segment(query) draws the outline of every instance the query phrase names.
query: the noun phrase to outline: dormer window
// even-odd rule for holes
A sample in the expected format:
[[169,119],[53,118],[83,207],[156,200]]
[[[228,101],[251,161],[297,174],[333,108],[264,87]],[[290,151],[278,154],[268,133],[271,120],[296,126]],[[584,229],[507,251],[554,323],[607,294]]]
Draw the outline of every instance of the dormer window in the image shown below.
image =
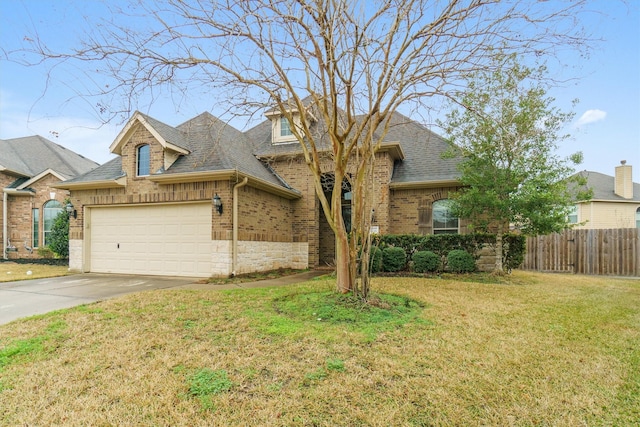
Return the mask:
[[289,114],[284,114],[277,110],[272,110],[264,114],[270,119],[272,126],[272,143],[276,144],[283,143],[293,143],[297,142],[296,136],[293,134],[294,127],[301,133],[303,128],[302,123],[302,118],[298,111],[294,109],[288,111]]
[[136,176],[148,176],[150,171],[150,149],[149,145],[142,145],[136,148]]
[[291,129],[289,121],[286,117],[281,117],[280,120],[280,136],[283,137],[289,137],[293,135]]
[[292,126],[296,126],[301,127],[300,118],[299,114],[294,114],[292,122],[286,117],[279,115],[275,115],[271,117],[272,125],[272,143],[289,143],[296,142],[296,138],[293,134],[292,130]]

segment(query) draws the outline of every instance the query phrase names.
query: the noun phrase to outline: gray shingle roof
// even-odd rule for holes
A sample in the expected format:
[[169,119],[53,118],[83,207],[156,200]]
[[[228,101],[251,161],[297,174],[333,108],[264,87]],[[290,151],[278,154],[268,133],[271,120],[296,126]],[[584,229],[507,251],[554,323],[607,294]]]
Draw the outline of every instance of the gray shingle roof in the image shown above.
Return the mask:
[[264,180],[270,183],[281,186],[283,184],[252,154],[252,147],[245,134],[208,113],[204,113],[178,126],[178,130],[187,136],[191,153],[186,156],[182,156],[163,174],[168,174],[200,171],[235,170]]
[[[189,150],[190,154],[181,156],[167,170],[156,172],[163,176],[193,172],[235,170],[285,188],[291,188],[257,158],[287,154],[296,154],[301,152],[298,142],[272,144],[272,123],[267,119],[244,133],[208,113],[203,113],[174,128],[143,114],[144,119],[168,142]],[[423,126],[400,114],[394,114],[391,118],[389,130],[385,140],[391,142],[399,142],[405,155],[405,159],[397,163],[391,180],[396,183],[431,182],[457,179],[459,175],[456,167],[457,159],[442,159],[441,154],[448,148],[448,144],[440,137]],[[75,182],[111,180],[122,176],[121,159],[118,157],[93,171],[66,182]],[[311,129],[319,135],[318,142],[328,148],[327,138],[323,123],[315,122]]]
[[633,199],[626,199],[614,193],[615,183],[615,177],[597,172],[584,170],[576,174],[587,179],[586,186],[594,191],[593,192],[592,200],[622,201],[633,201],[640,202],[640,183],[633,183]]
[[66,177],[73,177],[84,173],[98,167],[97,163],[40,136],[35,136],[0,140],[0,166],[28,177],[33,177],[46,170],[51,169]]
[[189,150],[189,142],[188,137],[184,133],[177,129],[144,114],[139,113],[166,141],[179,147]]
[[[406,157],[395,165],[391,183],[422,182],[430,182],[450,180],[455,180],[459,178],[457,167],[459,159],[442,159],[442,155],[449,147],[448,143],[441,137],[418,123],[398,113],[391,115],[389,130],[384,140],[388,142],[399,142]],[[302,152],[297,143],[279,144],[271,144],[271,123],[268,119],[246,132],[247,137],[255,144],[255,153],[259,156],[275,156]],[[320,125],[316,124],[311,130],[323,134]],[[326,138],[320,138],[320,146],[327,143]]]
[[98,181],[105,181],[114,180],[123,176],[124,174],[122,170],[122,158],[118,156],[95,169],[71,179],[66,180],[65,183]]
[[443,159],[442,154],[449,148],[449,144],[440,136],[418,123],[396,112],[391,118],[389,130],[385,139],[390,142],[399,142],[405,154],[405,159],[395,165],[391,183],[447,181],[459,179],[460,174],[456,166],[460,160],[455,158]]

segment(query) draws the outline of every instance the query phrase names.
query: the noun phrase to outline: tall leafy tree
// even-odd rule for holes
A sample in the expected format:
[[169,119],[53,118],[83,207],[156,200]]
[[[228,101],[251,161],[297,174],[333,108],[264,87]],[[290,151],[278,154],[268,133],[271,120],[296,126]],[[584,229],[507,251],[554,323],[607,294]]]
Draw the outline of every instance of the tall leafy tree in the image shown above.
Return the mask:
[[556,153],[560,143],[571,136],[563,131],[573,117],[573,113],[563,112],[553,105],[554,99],[546,94],[548,89],[544,83],[546,70],[544,66],[533,68],[520,64],[514,55],[497,54],[494,58],[495,67],[469,74],[464,90],[455,99],[455,107],[447,116],[446,122],[441,123],[452,145],[447,155],[458,155],[463,159],[459,166],[463,188],[453,195],[454,209],[459,216],[470,220],[471,226],[477,229],[496,233],[495,273],[502,273],[503,235],[512,228],[528,235],[556,232],[568,226],[568,212],[576,200],[590,198],[588,193],[576,194],[567,183],[575,179],[573,166],[582,162],[582,154],[578,152],[568,158],[562,158]]
[[[369,287],[367,257],[373,195],[373,168],[376,155],[389,129],[390,117],[401,108],[427,115],[431,97],[448,96],[464,74],[487,67],[493,45],[502,44],[512,53],[546,55],[559,51],[553,48],[580,45],[585,36],[577,19],[587,0],[568,2],[525,2],[518,0],[159,0],[132,2],[125,8],[114,7],[102,22],[88,22],[89,30],[79,46],[63,52],[49,48],[36,34],[25,37],[26,51],[11,56],[32,63],[50,61],[64,69],[75,63],[96,83],[95,95],[99,112],[109,119],[131,109],[136,100],[157,94],[166,85],[185,98],[205,91],[235,114],[251,114],[273,107],[293,124],[294,114],[301,115],[301,126],[292,127],[313,180],[317,198],[336,239],[336,286],[339,292],[354,291],[366,297]],[[342,216],[341,188],[345,177],[352,180],[353,206],[350,233]],[[321,180],[325,173],[334,175],[334,186],[326,195]],[[317,119],[324,124],[323,134],[316,134],[308,124]]]

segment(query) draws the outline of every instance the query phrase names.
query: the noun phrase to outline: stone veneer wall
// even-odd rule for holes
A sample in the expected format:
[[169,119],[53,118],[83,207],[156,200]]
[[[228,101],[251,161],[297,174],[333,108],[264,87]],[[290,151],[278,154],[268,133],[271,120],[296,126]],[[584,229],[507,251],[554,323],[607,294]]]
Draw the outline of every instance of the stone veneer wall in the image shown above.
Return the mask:
[[241,274],[259,271],[266,271],[283,268],[304,269],[308,267],[308,242],[264,242],[238,241],[238,262],[236,274]]
[[75,272],[84,272],[83,265],[83,240],[79,239],[69,239],[69,270]]

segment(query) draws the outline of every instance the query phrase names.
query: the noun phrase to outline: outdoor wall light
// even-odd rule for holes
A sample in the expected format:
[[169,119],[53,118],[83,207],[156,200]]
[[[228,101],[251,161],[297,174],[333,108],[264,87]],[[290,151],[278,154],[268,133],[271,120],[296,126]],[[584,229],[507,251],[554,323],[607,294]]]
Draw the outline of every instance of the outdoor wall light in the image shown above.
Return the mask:
[[223,211],[223,205],[221,200],[217,193],[216,193],[213,198],[213,204],[215,208],[220,215],[222,215]]
[[72,206],[71,202],[68,202],[65,207],[65,209],[71,219],[72,216],[75,220],[77,217],[77,210],[75,210],[73,204]]

